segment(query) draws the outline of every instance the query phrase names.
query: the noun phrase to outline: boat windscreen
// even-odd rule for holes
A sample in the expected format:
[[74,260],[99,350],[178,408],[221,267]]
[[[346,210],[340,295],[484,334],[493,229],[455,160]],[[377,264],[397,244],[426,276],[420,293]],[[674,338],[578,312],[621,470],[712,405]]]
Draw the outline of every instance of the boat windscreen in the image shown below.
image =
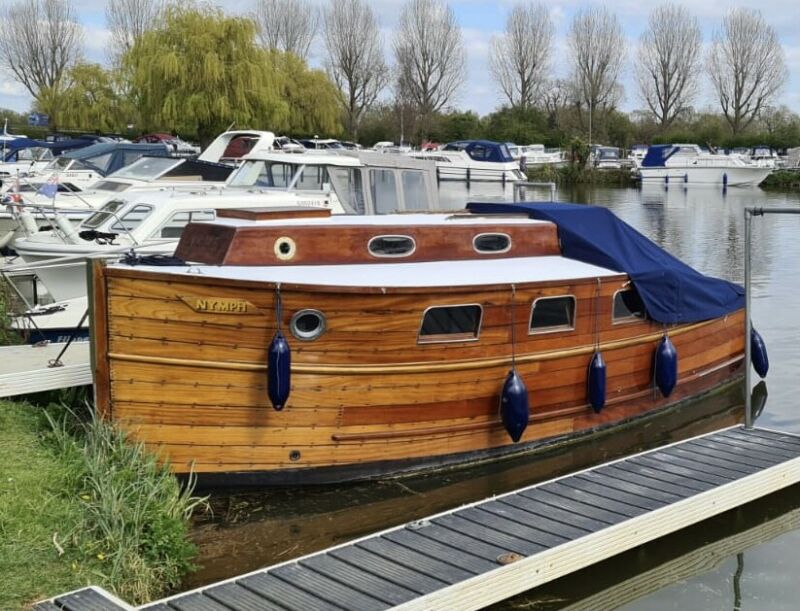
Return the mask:
[[234,187],[258,187],[287,188],[298,170],[299,165],[259,160],[246,160],[230,177],[228,185]]
[[126,178],[147,181],[152,181],[177,165],[183,160],[173,158],[163,157],[143,157],[122,168],[113,174],[114,177]]

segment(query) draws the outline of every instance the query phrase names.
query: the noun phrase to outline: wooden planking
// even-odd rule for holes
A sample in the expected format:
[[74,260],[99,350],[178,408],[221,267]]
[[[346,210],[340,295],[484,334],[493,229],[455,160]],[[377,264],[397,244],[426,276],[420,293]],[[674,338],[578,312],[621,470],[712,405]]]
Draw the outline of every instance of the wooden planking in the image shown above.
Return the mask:
[[[399,263],[441,260],[444,255],[450,260],[500,258],[560,254],[556,226],[550,223],[505,224],[499,219],[492,223],[461,225],[453,222],[444,232],[441,225],[336,225],[336,240],[330,239],[331,229],[322,225],[258,226],[220,227],[212,224],[190,224],[185,230],[175,254],[182,259],[216,265],[279,265]],[[399,258],[375,257],[368,252],[368,244],[371,238],[382,235],[401,235],[411,237],[415,242],[415,249],[407,256]],[[486,232],[508,234],[511,238],[511,249],[506,253],[478,254],[473,247],[473,237]],[[275,243],[289,236],[296,244],[295,254],[289,261],[277,257]],[[208,244],[214,244],[214,249],[209,249]]]
[[[319,608],[309,604],[322,599],[328,606],[349,609],[478,609],[626,550],[800,481],[800,439],[791,436],[760,430],[754,432],[735,429],[706,435],[572,474],[373,535],[222,583],[244,588],[290,610]],[[710,443],[715,444],[716,458],[728,467],[741,464],[742,453],[774,442],[786,456],[772,455],[770,466],[760,466],[750,474],[739,470],[731,480],[702,489],[693,485],[693,474],[705,479],[707,472],[726,468],[699,464],[705,471],[683,475],[642,465],[650,463],[670,465],[666,457],[693,456],[698,464]],[[177,606],[187,596],[195,600],[210,589],[220,594],[218,600],[235,609],[239,599],[221,597],[226,591],[238,595],[241,591],[229,585],[225,591],[214,585],[156,603],[174,609],[198,610],[191,605]],[[276,590],[287,586],[303,592],[301,599],[279,598]],[[512,552],[519,554],[515,562],[504,565],[499,559]],[[722,440],[735,440],[726,451]],[[670,481],[672,490],[660,486],[663,481]],[[651,493],[660,489],[659,499]]]

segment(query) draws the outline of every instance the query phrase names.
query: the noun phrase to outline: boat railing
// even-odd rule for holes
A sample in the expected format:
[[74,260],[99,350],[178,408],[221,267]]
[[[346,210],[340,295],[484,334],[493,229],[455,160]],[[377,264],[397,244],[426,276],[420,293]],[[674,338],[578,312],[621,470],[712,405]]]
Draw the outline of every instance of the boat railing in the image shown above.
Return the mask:
[[534,188],[538,189],[545,188],[549,189],[550,195],[550,201],[556,201],[556,183],[551,181],[518,181],[513,184],[513,202],[525,201],[527,199],[521,195],[529,188]]
[[482,181],[489,180],[494,181],[498,180],[504,184],[507,182],[513,182],[514,179],[506,176],[511,169],[474,168],[468,167],[449,167],[436,165],[436,177],[437,183],[443,180],[465,180],[468,184],[472,181]]

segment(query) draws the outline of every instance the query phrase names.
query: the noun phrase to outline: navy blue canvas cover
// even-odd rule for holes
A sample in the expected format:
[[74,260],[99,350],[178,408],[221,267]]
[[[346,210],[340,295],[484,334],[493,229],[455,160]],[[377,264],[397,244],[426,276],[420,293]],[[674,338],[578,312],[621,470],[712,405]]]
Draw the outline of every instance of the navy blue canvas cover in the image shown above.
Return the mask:
[[565,203],[520,202],[516,203],[469,203],[466,209],[479,214],[505,213],[524,213],[535,219],[550,221],[557,225],[563,256],[587,263],[628,274],[641,298],[651,319],[664,323],[687,323],[715,318],[744,308],[744,289],[740,285],[701,274],[664,250],[605,208]]

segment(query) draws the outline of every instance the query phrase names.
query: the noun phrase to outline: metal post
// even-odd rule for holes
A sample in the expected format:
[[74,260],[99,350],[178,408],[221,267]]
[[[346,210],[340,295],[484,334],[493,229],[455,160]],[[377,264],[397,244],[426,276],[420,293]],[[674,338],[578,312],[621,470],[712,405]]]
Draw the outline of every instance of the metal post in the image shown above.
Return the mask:
[[745,259],[744,264],[745,286],[745,428],[749,429],[753,427],[751,392],[751,320],[750,316],[751,308],[751,229],[752,217],[754,209],[751,207],[746,207],[744,212],[745,228]]

